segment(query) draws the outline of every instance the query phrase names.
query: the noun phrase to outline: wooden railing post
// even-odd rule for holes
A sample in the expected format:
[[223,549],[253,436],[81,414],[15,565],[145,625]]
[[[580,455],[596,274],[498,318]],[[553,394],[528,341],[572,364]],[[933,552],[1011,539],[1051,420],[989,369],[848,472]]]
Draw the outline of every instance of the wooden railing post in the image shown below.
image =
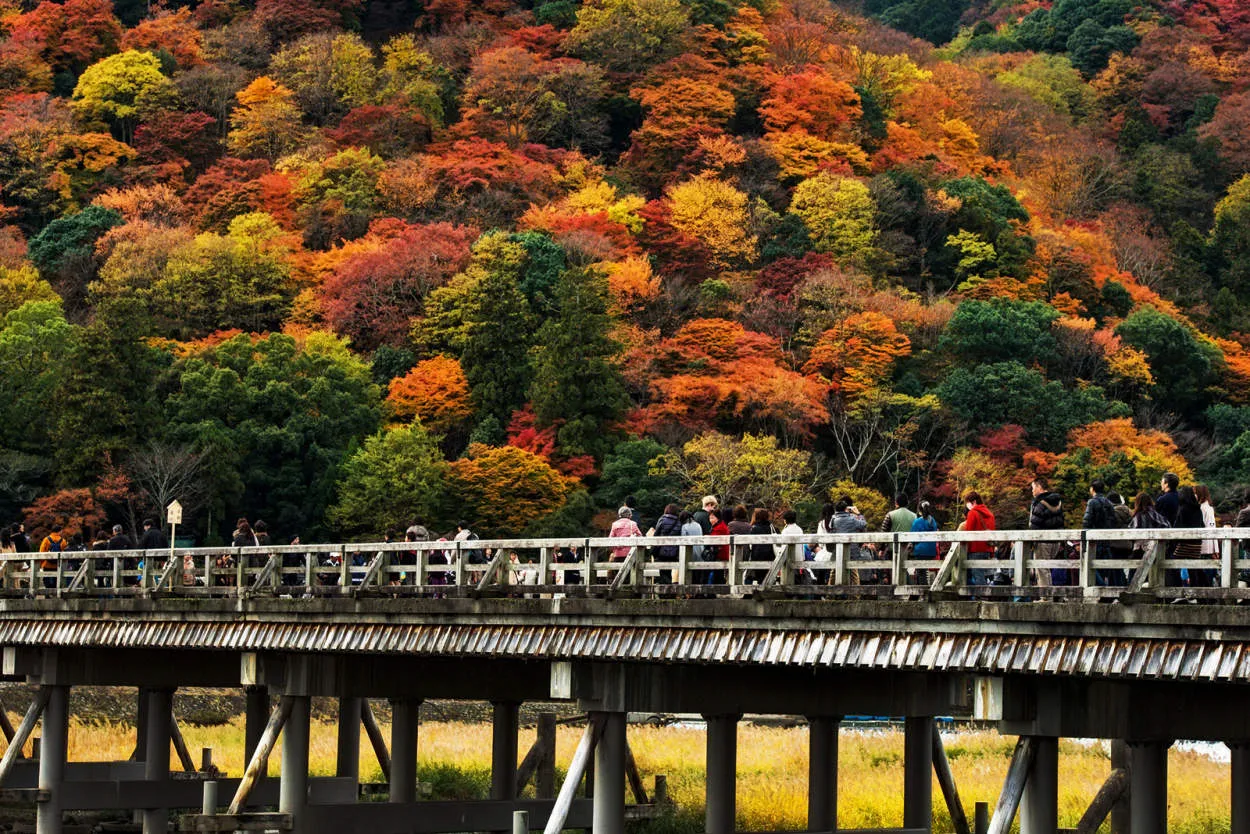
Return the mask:
[[1236,572],[1234,569],[1234,545],[1237,543],[1231,539],[1225,539],[1220,542],[1221,568],[1221,587],[1226,588],[1232,588],[1236,586]]
[[1085,531],[1081,531],[1080,551],[1079,584],[1084,590],[1095,586],[1095,576],[1093,566],[1093,557],[1096,543],[1088,540]]
[[1012,551],[1014,566],[1014,577],[1015,585],[1019,587],[1027,587],[1030,583],[1029,572],[1026,567],[1026,551],[1025,542],[1021,541],[1016,541],[1012,543]]

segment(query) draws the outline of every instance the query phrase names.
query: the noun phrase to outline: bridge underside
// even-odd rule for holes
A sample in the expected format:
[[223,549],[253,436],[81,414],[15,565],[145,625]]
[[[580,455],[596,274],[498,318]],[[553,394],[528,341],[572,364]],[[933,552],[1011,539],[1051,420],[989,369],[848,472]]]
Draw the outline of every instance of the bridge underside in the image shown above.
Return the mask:
[[[195,830],[212,831],[248,824],[285,830],[410,834],[507,828],[513,810],[530,812],[528,825],[541,829],[548,820],[618,834],[627,815],[651,814],[655,799],[635,785],[636,806],[626,806],[626,713],[702,713],[708,721],[708,833],[733,834],[736,722],[743,713],[804,716],[811,729],[809,831],[836,828],[837,726],[843,715],[869,715],[907,718],[905,812],[901,830],[929,831],[932,823],[931,772],[943,780],[944,755],[933,728],[934,716],[975,715],[1022,739],[992,824],[1002,832],[1019,810],[1023,834],[1056,831],[1058,737],[1100,737],[1121,741],[1106,791],[1115,831],[1142,834],[1166,831],[1166,749],[1177,738],[1225,741],[1233,748],[1233,796],[1250,796],[1250,710],[1250,619],[1240,606],[1148,606],[876,601],[557,599],[172,599],[0,601],[0,646],[4,647],[3,676],[38,686],[44,745],[39,763],[0,762],[0,785],[30,792],[39,809],[39,834],[59,832],[62,811],[85,807],[140,808],[146,832],[167,831],[170,808],[186,807],[196,788],[174,787],[169,773],[170,695],[179,686],[246,686],[249,693],[248,757],[256,766],[281,749],[281,784],[262,778],[221,781],[222,803],[186,820]],[[419,801],[415,795],[417,708],[425,698],[487,700],[496,704],[491,801],[457,806]],[[517,705],[551,698],[573,700],[590,715],[582,772],[594,799],[518,799]],[[341,698],[340,744],[356,750],[367,698],[390,698],[395,706],[389,757],[391,803],[382,810],[356,804],[358,773],[346,762],[333,780],[308,779],[308,699],[314,695]],[[146,699],[142,766],[90,772],[65,760],[63,734],[70,686],[137,685]],[[1250,810],[1233,803],[1233,832],[1250,832]],[[277,807],[278,817],[245,818],[262,806]]]

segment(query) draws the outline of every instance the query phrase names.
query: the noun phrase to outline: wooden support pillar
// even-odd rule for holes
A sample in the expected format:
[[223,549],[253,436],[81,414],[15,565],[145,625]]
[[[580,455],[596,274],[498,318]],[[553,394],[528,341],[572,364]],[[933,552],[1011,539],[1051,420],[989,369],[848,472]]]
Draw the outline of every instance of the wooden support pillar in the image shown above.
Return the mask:
[[[144,758],[144,779],[150,781],[162,781],[169,778],[170,766],[170,746],[172,730],[172,702],[173,690],[160,688],[142,690],[146,695],[146,732]],[[142,834],[165,834],[168,830],[168,810],[163,808],[143,809],[142,816]]]
[[706,743],[706,807],[705,830],[708,834],[732,834],[736,829],[736,792],[737,730],[740,714],[724,715],[706,715],[707,736]]
[[904,828],[932,829],[932,735],[935,724],[933,717],[909,717],[905,719],[904,760]]
[[336,775],[340,777],[349,777],[359,781],[360,739],[362,713],[361,708],[362,699],[357,697],[341,697],[339,701],[337,735]]
[[494,800],[510,800],[516,798],[519,716],[520,703],[509,701],[493,702],[492,747],[492,769],[490,798]]
[[[1130,790],[1121,793],[1112,807],[1110,814],[1111,834],[1130,834],[1131,824],[1131,813]],[[1110,750],[1111,766],[1112,770],[1122,770],[1128,773],[1131,768],[1131,760],[1127,743],[1121,739],[1111,740]]]
[[1231,755],[1231,834],[1250,834],[1250,741],[1238,741],[1228,743]]
[[809,732],[808,821],[808,831],[817,832],[837,831],[838,769],[839,735],[840,717],[810,716],[808,720]]
[[143,762],[146,755],[149,707],[148,691],[147,687],[139,687],[136,696],[136,744],[131,757],[132,761]]
[[556,759],[556,715],[552,713],[542,713],[538,716],[537,739],[542,746],[535,778],[536,795],[538,799],[555,799]]
[[64,685],[53,685],[45,687],[48,692],[47,704],[43,711],[42,732],[39,759],[38,786],[41,791],[47,792],[47,799],[37,804],[35,834],[62,834],[63,785],[66,766],[68,742],[68,711],[69,687]]
[[282,732],[280,789],[279,794],[279,812],[292,815],[294,834],[300,834],[306,814],[308,794],[310,724],[310,697],[306,695],[290,696],[291,705],[290,712]]
[[389,793],[389,801],[393,803],[406,803],[416,801],[417,760],[419,725],[419,715],[422,698],[399,698],[391,701],[392,712]]
[[1054,737],[1040,737],[1034,737],[1035,754],[1022,794],[1020,812],[1020,834],[1056,834],[1058,827],[1057,815],[1058,793],[1058,739]]
[[1130,754],[1130,790],[1131,820],[1130,834],[1167,834],[1167,752],[1171,742],[1152,740],[1148,741],[1130,741],[1128,745]]
[[[245,760],[250,762],[264,732],[270,716],[269,691],[267,686],[257,685],[244,686],[245,694]],[[266,776],[268,768],[266,760],[260,769],[259,776]]]
[[602,723],[602,736],[595,749],[594,791],[592,817],[592,834],[624,834],[625,796],[625,773],[626,717],[624,712],[599,713]]

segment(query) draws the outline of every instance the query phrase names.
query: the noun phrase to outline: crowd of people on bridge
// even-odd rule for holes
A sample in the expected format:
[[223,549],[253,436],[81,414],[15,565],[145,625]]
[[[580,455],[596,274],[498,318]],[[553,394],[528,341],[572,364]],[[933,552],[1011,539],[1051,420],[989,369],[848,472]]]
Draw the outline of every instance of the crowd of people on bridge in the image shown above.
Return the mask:
[[[766,508],[722,507],[715,495],[706,495],[693,511],[671,502],[653,523],[645,525],[633,497],[625,498],[607,537],[621,540],[607,554],[610,561],[625,561],[637,548],[630,538],[766,535],[804,536],[878,531],[884,533],[937,533],[943,528],[930,501],[899,494],[883,517],[869,521],[848,495],[824,505],[817,523],[805,531],[792,508],[774,512]],[[1203,484],[1183,485],[1175,473],[1165,473],[1157,497],[1143,491],[1129,500],[1099,480],[1091,482],[1080,513],[1082,530],[1212,529],[1218,524],[1209,489]],[[35,542],[21,523],[0,528],[0,553],[44,553],[39,562],[44,571],[57,568],[53,553],[169,549],[170,542],[155,520],[145,519],[137,542],[119,524],[93,535],[88,531],[67,532],[58,524]],[[448,548],[425,549],[425,585],[451,584],[458,551],[469,581],[476,583],[495,556],[490,547],[467,544],[479,539],[468,520],[443,536],[436,536],[417,519],[403,533],[402,542],[448,541]],[[1219,542],[1195,534],[1195,538],[1169,541],[1165,555],[1171,559],[1212,559],[1212,568],[1168,570],[1166,580],[1170,586],[1210,587],[1215,584]],[[1031,481],[1028,530],[1073,530],[1076,514],[1043,477]],[[801,547],[805,564],[795,578],[803,584],[833,583],[832,550],[815,537]],[[322,554],[311,567],[314,582],[328,585],[343,581],[342,558],[352,559],[347,571],[350,582],[369,557],[368,553]],[[696,584],[724,583],[725,570],[707,569],[706,564],[730,561],[729,544],[691,545],[690,561],[706,565],[687,579]],[[963,516],[956,529],[969,532],[997,530],[996,517],[976,490],[962,494]],[[239,518],[230,542],[234,548],[265,547],[274,544],[264,521]],[[1098,542],[1094,561],[1141,559],[1149,539]],[[535,584],[539,580],[537,566],[511,551],[503,578],[507,584]],[[399,549],[390,556],[392,584],[417,584],[417,572],[403,569],[418,564],[417,552]],[[1033,542],[1034,559],[1061,560],[1078,558],[1078,541]],[[1007,558],[1010,545],[987,540],[967,541],[969,559]],[[1032,570],[1032,585],[1074,585],[1074,570],[1057,568]],[[888,545],[849,543],[845,555],[851,563],[887,558]],[[745,562],[772,562],[786,546],[752,542],[740,556]],[[923,539],[908,545],[911,560],[942,559],[947,544]],[[977,567],[969,571],[969,584],[1013,584],[1009,572]],[[284,554],[282,584],[301,585],[305,579],[295,574],[308,566],[299,554]],[[224,553],[216,558],[214,584],[234,583],[237,555]],[[1098,585],[1123,586],[1131,578],[1123,568],[1098,567],[1094,573]],[[648,548],[641,553],[649,562],[677,562],[680,546],[667,544]],[[852,568],[846,578],[860,585],[888,581],[888,571]],[[569,545],[552,553],[555,564],[577,564],[586,560],[579,548]],[[184,583],[204,583],[203,575],[188,555],[183,560]],[[1229,519],[1236,528],[1250,528],[1250,502]],[[560,583],[576,584],[585,580],[580,570],[557,570]],[[763,571],[747,570],[746,583],[762,581]],[[139,556],[122,560],[127,572],[141,564]],[[660,581],[671,582],[671,569],[662,570]],[[395,532],[386,531],[385,541],[399,540]]]

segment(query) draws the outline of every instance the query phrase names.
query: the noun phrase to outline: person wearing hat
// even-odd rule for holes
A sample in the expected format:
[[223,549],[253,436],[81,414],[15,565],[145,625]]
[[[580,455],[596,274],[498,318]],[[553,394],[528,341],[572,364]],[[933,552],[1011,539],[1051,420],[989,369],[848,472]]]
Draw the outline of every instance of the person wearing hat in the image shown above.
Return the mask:
[[[642,531],[634,520],[631,509],[624,505],[618,511],[618,517],[610,529],[609,536],[614,538],[619,537],[642,537]],[[632,547],[628,546],[613,547],[611,561],[623,561],[628,555]]]

